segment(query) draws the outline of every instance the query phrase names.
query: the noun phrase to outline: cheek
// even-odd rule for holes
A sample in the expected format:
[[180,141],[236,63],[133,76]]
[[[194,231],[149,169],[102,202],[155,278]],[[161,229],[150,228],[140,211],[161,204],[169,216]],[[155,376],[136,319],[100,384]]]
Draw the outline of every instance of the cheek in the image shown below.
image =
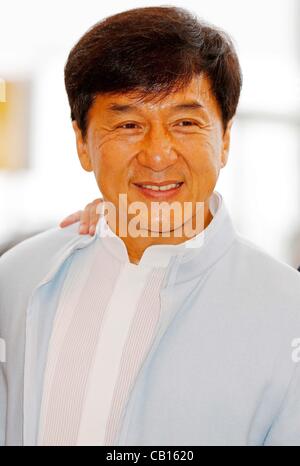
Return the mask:
[[200,176],[204,174],[211,175],[218,173],[218,169],[220,158],[220,144],[216,142],[211,140],[211,138],[201,138],[193,147],[190,151],[190,155],[189,160],[192,172]]
[[202,138],[189,154],[188,162],[193,182],[193,189],[194,193],[198,199],[204,199],[212,192],[218,179],[220,158],[220,146],[211,141],[211,138]]
[[126,177],[129,155],[124,148],[121,151],[119,145],[112,141],[108,141],[101,145],[96,145],[93,154],[94,173],[100,190],[104,197],[108,199],[112,199],[125,188],[123,186],[126,181]]

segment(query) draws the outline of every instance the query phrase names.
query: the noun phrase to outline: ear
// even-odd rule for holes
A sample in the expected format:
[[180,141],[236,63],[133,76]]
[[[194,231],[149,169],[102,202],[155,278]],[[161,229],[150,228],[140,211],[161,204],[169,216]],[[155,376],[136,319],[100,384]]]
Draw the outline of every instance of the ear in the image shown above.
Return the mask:
[[77,124],[76,120],[72,120],[72,124],[75,134],[77,151],[80,162],[83,169],[89,172],[93,171],[93,169],[90,157],[88,151],[87,145],[82,136],[82,133]]
[[233,119],[231,119],[228,123],[225,131],[223,137],[222,149],[221,160],[221,168],[223,168],[227,163],[229,152],[230,146],[230,142],[231,128],[233,123]]

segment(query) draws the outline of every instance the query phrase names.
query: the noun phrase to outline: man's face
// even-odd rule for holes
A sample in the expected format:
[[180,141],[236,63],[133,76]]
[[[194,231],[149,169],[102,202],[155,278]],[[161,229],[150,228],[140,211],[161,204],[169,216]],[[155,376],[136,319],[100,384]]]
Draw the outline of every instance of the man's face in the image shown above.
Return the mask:
[[[81,163],[84,169],[89,171],[93,170],[100,190],[105,201],[111,201],[117,208],[120,193],[127,195],[127,204],[137,201],[143,202],[148,208],[149,213],[152,202],[171,202],[178,201],[183,207],[185,202],[192,202],[194,216],[196,202],[204,202],[206,216],[208,211],[208,200],[213,191],[217,181],[220,169],[226,164],[228,153],[231,121],[224,135],[221,111],[217,102],[210,90],[210,82],[205,76],[196,76],[184,91],[170,94],[159,102],[137,102],[137,94],[129,93],[124,95],[112,94],[97,96],[89,112],[89,121],[86,140],[82,139],[76,123],[73,124],[76,134],[78,151]],[[165,191],[159,191],[140,187],[141,184],[162,183],[181,183],[179,187]],[[175,215],[170,226],[171,230],[178,227]]]

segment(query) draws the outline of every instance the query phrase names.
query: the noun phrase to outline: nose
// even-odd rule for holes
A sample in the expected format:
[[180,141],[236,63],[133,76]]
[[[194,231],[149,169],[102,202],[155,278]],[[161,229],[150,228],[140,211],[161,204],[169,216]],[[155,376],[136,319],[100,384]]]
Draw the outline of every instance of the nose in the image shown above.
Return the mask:
[[170,137],[165,129],[161,125],[157,124],[151,128],[145,137],[143,141],[143,146],[139,152],[137,158],[140,164],[155,171],[161,171],[166,169],[170,166],[175,164],[177,160],[177,154],[173,147],[171,142]]

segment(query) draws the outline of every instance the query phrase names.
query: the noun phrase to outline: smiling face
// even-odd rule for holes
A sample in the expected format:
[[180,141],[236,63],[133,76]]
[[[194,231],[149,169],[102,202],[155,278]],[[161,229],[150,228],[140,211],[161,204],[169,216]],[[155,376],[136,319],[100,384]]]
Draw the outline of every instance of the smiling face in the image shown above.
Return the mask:
[[[137,201],[145,203],[150,214],[152,202],[172,202],[177,201],[183,206],[185,201],[193,204],[192,218],[195,214],[196,202],[203,202],[204,210],[204,228],[211,221],[211,215],[208,208],[208,200],[214,189],[220,170],[227,163],[232,119],[224,133],[221,110],[210,89],[210,81],[204,76],[195,76],[188,86],[183,90],[169,95],[161,101],[138,102],[136,93],[98,95],[89,111],[87,135],[84,141],[75,121],[73,125],[76,134],[77,148],[81,164],[85,170],[94,172],[100,190],[105,201],[111,201],[118,209],[119,193],[127,194],[127,204]],[[187,238],[137,238],[145,245],[166,243],[173,244],[183,241]],[[141,184],[171,184],[179,182],[181,186],[165,191],[158,191],[140,187]],[[175,215],[171,218],[170,231],[180,226]]]

